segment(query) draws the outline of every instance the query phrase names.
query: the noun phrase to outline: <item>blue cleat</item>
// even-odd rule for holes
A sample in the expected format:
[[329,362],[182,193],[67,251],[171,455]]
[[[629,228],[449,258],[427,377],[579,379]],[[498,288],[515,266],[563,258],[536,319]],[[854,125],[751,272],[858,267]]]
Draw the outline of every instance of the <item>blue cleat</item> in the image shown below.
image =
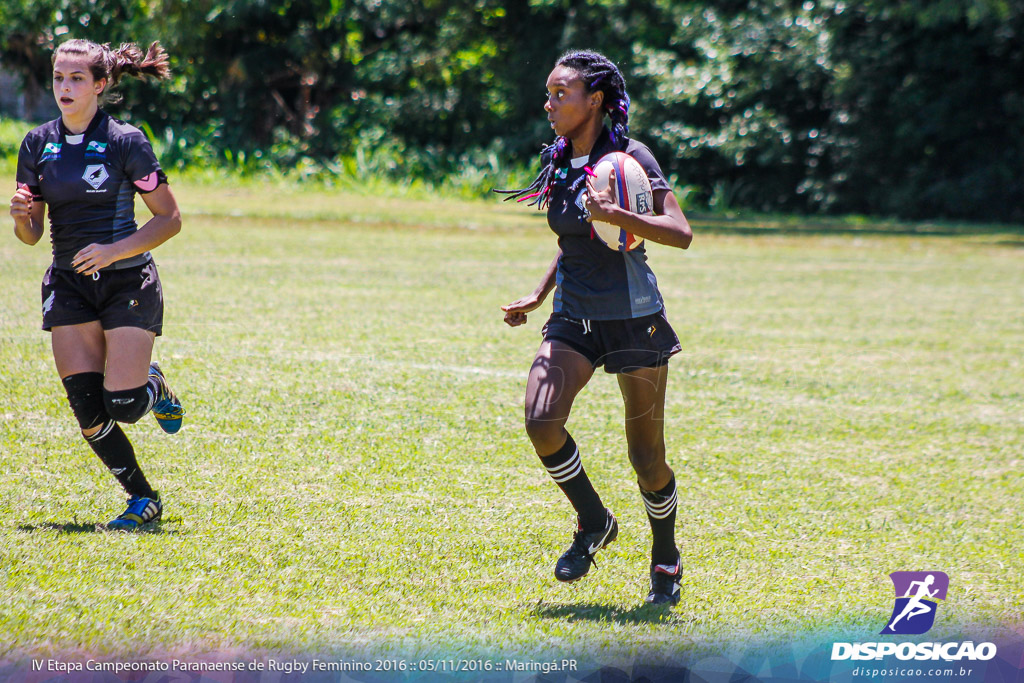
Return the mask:
[[135,496],[128,499],[126,510],[115,519],[105,525],[106,529],[112,531],[122,531],[129,532],[138,530],[143,525],[158,520],[161,516],[163,507],[158,493],[154,492],[156,498],[151,498]]
[[180,402],[170,388],[157,362],[151,362],[148,377],[157,379],[158,393],[152,409],[154,417],[163,431],[169,434],[174,434],[180,430],[185,411]]

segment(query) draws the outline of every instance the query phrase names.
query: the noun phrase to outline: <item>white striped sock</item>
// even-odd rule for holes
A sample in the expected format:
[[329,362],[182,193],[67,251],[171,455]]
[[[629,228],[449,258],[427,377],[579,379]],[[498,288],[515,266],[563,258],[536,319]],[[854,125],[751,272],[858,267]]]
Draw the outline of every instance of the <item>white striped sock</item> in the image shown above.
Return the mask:
[[95,442],[100,440],[109,434],[115,425],[116,424],[114,420],[108,420],[100,429],[99,431],[89,436],[85,436],[85,439],[89,442]]
[[[658,500],[653,501],[646,495],[642,495],[643,501],[648,515],[654,519],[665,519],[675,511],[677,504],[677,488],[673,486],[671,493],[666,497],[658,496]],[[645,493],[650,494],[650,492]]]
[[158,386],[155,386],[152,380],[157,378],[151,378],[151,381],[147,383],[146,389],[148,400],[148,406],[145,412],[150,412],[157,401],[159,390]]
[[549,474],[555,482],[561,484],[571,479],[579,474],[582,470],[582,462],[580,457],[578,448],[576,448],[573,454],[566,462],[554,467],[546,467]]

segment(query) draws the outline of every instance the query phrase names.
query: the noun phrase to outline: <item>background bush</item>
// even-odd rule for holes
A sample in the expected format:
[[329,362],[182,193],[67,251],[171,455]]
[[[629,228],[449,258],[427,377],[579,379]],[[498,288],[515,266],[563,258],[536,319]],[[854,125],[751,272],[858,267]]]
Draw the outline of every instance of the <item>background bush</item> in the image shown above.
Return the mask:
[[164,165],[227,164],[251,170],[267,166],[310,169],[317,173],[366,172],[410,180],[448,178],[471,193],[507,182],[507,167],[522,169],[551,135],[541,110],[544,79],[559,54],[572,46],[601,49],[621,65],[634,95],[633,132],[652,146],[667,171],[694,201],[717,209],[745,207],[769,211],[869,213],[904,217],[1018,221],[1024,219],[1024,5],[1003,0],[868,0],[864,2],[767,0],[695,2],[656,0],[638,9],[623,0],[400,0],[255,1],[33,0],[0,5],[0,60],[19,75],[28,94],[48,98],[49,56],[56,43],[73,36],[108,42],[161,40],[172,55],[175,75],[171,84],[125,83],[125,104],[112,113],[147,125],[162,145]]

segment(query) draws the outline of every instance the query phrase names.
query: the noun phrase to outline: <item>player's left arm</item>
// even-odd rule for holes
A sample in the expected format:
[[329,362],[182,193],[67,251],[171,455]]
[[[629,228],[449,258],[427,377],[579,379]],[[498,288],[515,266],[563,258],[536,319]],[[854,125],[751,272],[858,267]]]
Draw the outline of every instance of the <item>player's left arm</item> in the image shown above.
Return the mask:
[[591,220],[598,220],[615,225],[645,239],[669,246],[685,249],[689,247],[692,240],[692,230],[672,190],[659,189],[653,192],[655,214],[640,215],[626,210],[618,206],[614,199],[615,173],[613,169],[610,174],[608,187],[602,192],[595,191],[591,177],[587,179],[588,192],[584,207],[590,212]]
[[143,199],[153,216],[146,224],[129,236],[112,244],[91,244],[79,251],[73,259],[72,264],[76,271],[82,274],[89,275],[118,261],[150,251],[159,246],[181,231],[181,217],[177,203],[167,183],[160,183],[156,188],[142,195]]

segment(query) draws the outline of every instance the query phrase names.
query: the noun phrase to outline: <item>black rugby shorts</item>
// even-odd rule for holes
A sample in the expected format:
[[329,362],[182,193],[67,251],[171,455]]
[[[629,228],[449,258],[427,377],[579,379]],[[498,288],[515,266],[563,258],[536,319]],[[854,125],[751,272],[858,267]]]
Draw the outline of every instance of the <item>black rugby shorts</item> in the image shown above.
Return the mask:
[[650,315],[631,319],[609,320],[581,320],[568,317],[558,313],[553,313],[541,331],[545,340],[556,340],[566,344],[587,358],[594,368],[603,366],[607,373],[620,373],[643,368],[655,368],[666,364],[670,357],[681,350],[681,345],[663,310]]
[[42,304],[42,329],[100,321],[104,330],[122,327],[134,327],[152,331],[158,336],[162,333],[163,311],[162,289],[155,262],[151,261],[143,265],[122,269],[103,270],[91,276],[81,275],[73,271],[50,267],[44,277],[41,288]]

